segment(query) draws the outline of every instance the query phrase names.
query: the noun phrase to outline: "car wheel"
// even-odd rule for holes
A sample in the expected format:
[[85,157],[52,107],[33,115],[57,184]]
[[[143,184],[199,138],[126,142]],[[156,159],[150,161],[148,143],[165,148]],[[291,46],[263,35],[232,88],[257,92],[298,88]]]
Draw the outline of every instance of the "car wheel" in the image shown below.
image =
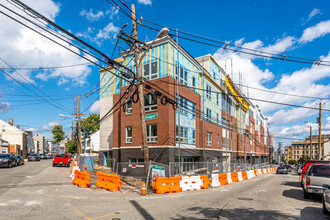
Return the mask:
[[322,197],[322,204],[323,202],[322,210],[324,214],[329,215],[330,215],[330,213],[327,209],[325,205],[324,197]]
[[55,167],[55,164],[52,164],[52,167]]
[[307,193],[304,189],[304,197],[305,199],[309,199],[310,196],[309,193]]
[[9,165],[8,163],[8,168],[11,168],[12,166],[11,162]]

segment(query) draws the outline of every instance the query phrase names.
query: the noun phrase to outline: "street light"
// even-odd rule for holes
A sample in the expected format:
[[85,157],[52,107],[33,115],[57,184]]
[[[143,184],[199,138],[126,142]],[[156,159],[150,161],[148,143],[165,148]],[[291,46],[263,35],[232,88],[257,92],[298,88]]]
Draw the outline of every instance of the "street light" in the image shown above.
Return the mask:
[[169,29],[165,27],[161,29],[158,33],[156,37],[151,43],[151,44],[147,46],[147,48],[144,53],[139,60],[141,63],[146,54],[152,47],[152,46],[155,42],[157,39],[167,36],[169,33]]

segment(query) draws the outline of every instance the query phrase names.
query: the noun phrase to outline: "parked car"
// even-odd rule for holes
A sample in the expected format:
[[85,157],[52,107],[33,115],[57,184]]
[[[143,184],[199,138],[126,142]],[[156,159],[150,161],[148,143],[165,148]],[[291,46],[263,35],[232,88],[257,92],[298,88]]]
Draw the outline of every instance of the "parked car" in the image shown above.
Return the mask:
[[7,153],[9,154],[0,154],[0,167],[6,167],[10,168],[14,166],[17,166],[17,163],[15,155],[11,153]]
[[277,168],[277,172],[275,173],[280,174],[288,174],[288,171],[286,167],[284,166],[280,166]]
[[289,173],[290,171],[291,173],[292,167],[289,165],[284,165],[284,167],[286,167]]
[[28,157],[28,161],[40,161],[41,159],[39,155],[40,154],[30,154]]
[[20,165],[24,165],[24,158],[22,156],[18,155],[16,157],[17,164]]
[[330,185],[325,184],[321,186],[324,188],[326,188],[325,192],[324,192],[322,197],[323,209],[323,213],[329,215],[330,215]]
[[311,161],[307,161],[303,166],[301,176],[300,183],[301,181],[301,185],[303,188],[303,179],[307,169],[308,169],[308,167],[314,164],[329,164],[329,161],[323,161],[309,160]]
[[310,166],[309,166],[303,178],[303,182],[304,198],[308,199],[311,193],[312,194],[323,195],[324,191],[325,192],[326,188],[323,187],[323,185],[330,185],[330,165],[328,164],[314,164]]
[[47,159],[52,159],[52,155],[51,154],[47,154]]
[[60,165],[69,166],[70,164],[70,159],[68,155],[66,154],[58,154],[54,157],[53,162],[53,167]]
[[41,153],[43,154],[40,154],[40,158],[43,159],[47,159],[47,155],[45,153]]

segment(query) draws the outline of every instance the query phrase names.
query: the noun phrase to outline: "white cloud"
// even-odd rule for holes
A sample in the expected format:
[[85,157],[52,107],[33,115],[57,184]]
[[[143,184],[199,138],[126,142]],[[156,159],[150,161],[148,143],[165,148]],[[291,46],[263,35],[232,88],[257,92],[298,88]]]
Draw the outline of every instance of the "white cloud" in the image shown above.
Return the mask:
[[92,113],[95,113],[99,114],[100,112],[100,101],[95,101],[97,102],[94,102],[92,106],[91,106],[89,111]]
[[43,126],[42,129],[45,130],[51,131],[55,125],[59,125],[59,121],[55,120],[57,121],[53,121],[49,122],[47,126]]
[[138,0],[138,3],[146,5],[151,5],[152,4],[151,0]]
[[80,14],[82,16],[86,18],[87,20],[92,21],[97,21],[104,16],[104,13],[101,11],[99,11],[95,13],[93,13],[93,9],[91,8],[88,13],[86,10],[81,11]]
[[10,103],[6,102],[1,102],[0,100],[0,113],[4,113],[8,112],[12,110],[12,105],[11,107]]
[[[282,109],[276,112],[271,116],[268,116],[269,121],[272,125],[276,124],[280,124],[297,122],[308,117],[316,114],[317,112],[318,105],[318,101],[314,101],[312,102],[308,102],[302,105],[306,107],[317,108],[315,109],[300,108]],[[329,110],[330,104],[327,103],[322,107]]]
[[37,129],[30,127],[32,128],[25,129],[25,131],[32,131],[33,135],[36,135],[37,131]]
[[[87,61],[73,53],[59,46],[38,34],[26,28],[12,20],[3,16],[0,20],[0,25],[1,29],[0,34],[0,57],[10,64],[16,67],[34,67],[55,66],[72,65],[70,64],[86,63]],[[44,81],[53,78],[59,79],[59,84],[66,82],[73,82],[74,85],[82,85],[86,83],[86,79],[92,70],[87,66],[77,66],[70,68],[65,68],[40,72],[24,71],[18,71],[30,81],[34,82],[35,76],[39,79]],[[35,1],[29,0],[30,1],[25,1],[27,5],[30,5],[47,17],[54,20],[59,12],[59,6],[50,0]],[[9,3],[5,1],[1,3],[26,17],[27,15]],[[58,42],[78,53],[80,53],[76,48],[66,43],[56,40]],[[16,73],[9,71],[10,74],[22,82],[27,83]],[[55,37],[41,30],[37,30],[55,40]],[[8,67],[1,62],[0,61],[0,67]],[[26,23],[22,19],[18,19]]]
[[[117,8],[113,7],[112,8],[106,11],[105,14],[106,15],[108,15],[111,20],[113,19],[115,15],[118,15],[119,10]],[[118,16],[117,17],[118,19]]]
[[315,15],[316,17],[316,15],[321,13],[319,9],[313,9],[309,15],[307,19],[307,21],[310,21]]
[[114,40],[116,37],[120,29],[120,28],[115,26],[111,21],[110,23],[101,30],[98,33],[94,39],[99,43],[104,40],[108,39],[109,40]]
[[300,43],[305,43],[310,42],[317,38],[322,37],[329,33],[330,33],[330,20],[326,21],[323,21],[319,23],[314,26],[307,28],[304,30],[302,35],[300,39],[299,40]]

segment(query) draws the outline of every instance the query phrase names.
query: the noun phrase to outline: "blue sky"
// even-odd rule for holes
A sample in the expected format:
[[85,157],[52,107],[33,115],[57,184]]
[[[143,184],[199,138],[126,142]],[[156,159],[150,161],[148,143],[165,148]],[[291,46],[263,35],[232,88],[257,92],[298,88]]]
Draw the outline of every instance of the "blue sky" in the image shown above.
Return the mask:
[[[126,0],[126,5],[135,4],[137,14],[145,19],[165,26],[227,42],[238,46],[275,53],[283,53],[303,58],[330,60],[330,1],[316,1],[188,1],[175,1],[145,0],[131,1]],[[14,118],[14,123],[50,138],[50,128],[56,124],[62,124],[67,132],[72,128],[70,119],[60,118],[59,113],[68,115],[73,109],[75,95],[90,93],[99,81],[98,68],[90,64],[67,68],[29,71],[25,70],[5,71],[26,87],[21,85],[2,73],[0,75],[0,119]],[[211,53],[224,69],[225,60],[228,66],[233,60],[234,80],[238,83],[238,71],[243,74],[243,85],[285,93],[317,97],[329,97],[330,93],[329,79],[330,75],[330,67],[266,59],[242,54],[237,52],[225,51],[220,48],[198,44],[180,39],[180,43],[192,56],[197,57]],[[42,0],[38,1],[23,0],[29,5],[110,56],[114,48],[117,33],[124,24],[129,24],[125,31],[131,30],[131,20],[104,0],[94,1],[79,0],[63,1]],[[81,58],[60,48],[53,43],[35,34],[0,14],[0,25],[4,31],[0,31],[0,57],[14,67],[49,67],[88,63]],[[272,131],[276,137],[301,138],[308,135],[310,125],[316,132],[317,128],[315,123],[317,110],[313,110],[268,104],[263,102],[253,102],[260,106],[263,114],[269,118]],[[319,100],[268,93],[249,88],[249,97],[312,107],[316,107]],[[93,104],[85,113],[97,112],[98,108],[98,92],[81,100],[82,110]],[[141,26],[138,31],[139,38],[147,41],[154,39],[157,33]],[[324,111],[322,120],[325,134],[330,132],[330,112]],[[326,99],[322,101],[324,108],[330,109],[330,101]],[[287,144],[291,141],[287,139],[275,139]],[[5,5],[18,11],[6,1],[1,0]],[[39,97],[35,93],[50,100],[46,102]],[[0,60],[0,68],[8,67]],[[243,92],[247,94],[247,89],[243,86]],[[120,46],[126,48],[124,43],[120,42]],[[115,54],[116,58],[119,51],[117,47]],[[42,95],[41,90],[49,96]],[[52,103],[61,108],[55,107],[48,102]],[[26,79],[32,82],[27,84]],[[311,122],[306,125],[304,121]],[[25,77],[20,77],[17,72]]]

